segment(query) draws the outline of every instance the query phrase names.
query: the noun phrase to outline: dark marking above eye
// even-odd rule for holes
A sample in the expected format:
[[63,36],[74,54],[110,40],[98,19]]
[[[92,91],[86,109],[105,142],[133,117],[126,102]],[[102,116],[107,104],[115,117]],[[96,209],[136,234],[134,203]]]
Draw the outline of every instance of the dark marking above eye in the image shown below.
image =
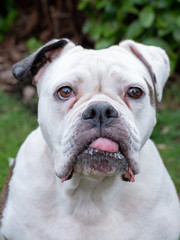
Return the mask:
[[157,82],[156,77],[153,71],[151,66],[141,53],[133,46],[131,44],[130,48],[134,55],[145,65],[148,70],[152,80],[154,86]]
[[153,89],[146,79],[144,78],[145,81],[149,90],[150,102],[152,106],[155,106],[156,105],[154,92]]

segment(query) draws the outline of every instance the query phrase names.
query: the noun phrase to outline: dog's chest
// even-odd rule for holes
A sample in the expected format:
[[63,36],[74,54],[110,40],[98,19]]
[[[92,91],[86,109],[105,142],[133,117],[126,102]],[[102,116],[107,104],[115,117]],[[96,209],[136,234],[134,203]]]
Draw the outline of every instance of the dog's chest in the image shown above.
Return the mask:
[[[124,215],[122,209],[116,207],[116,209],[106,205],[101,199],[93,199],[88,195],[84,196],[82,195],[78,195],[78,200],[75,196],[75,200],[71,201],[67,200],[66,202],[62,201],[55,201],[50,204],[38,203],[37,205],[33,204],[29,201],[22,202],[21,209],[16,209],[17,211],[15,215],[10,210],[6,212],[9,217],[11,223],[7,226],[5,225],[4,231],[6,234],[6,226],[8,233],[10,225],[13,235],[13,240],[42,240],[46,239],[51,240],[57,239],[68,240],[82,240],[86,239],[93,240],[98,239],[107,240],[111,239],[116,240],[120,240],[119,236],[125,236],[122,240],[129,240],[131,237],[136,235],[133,218]],[[12,235],[6,236],[11,239]],[[26,212],[21,210],[26,208]],[[18,214],[18,219],[15,218]],[[136,218],[136,223],[139,221]],[[127,229],[132,229],[127,231]]]
[[[66,240],[85,240],[83,239],[92,240],[100,240],[98,239],[107,240],[111,239],[116,240],[121,240],[120,236],[124,236],[122,240],[129,240],[137,234],[135,228],[134,223],[127,222],[118,212],[110,212],[106,215],[104,214],[100,216],[95,214],[90,214],[90,211],[94,212],[92,208],[86,213],[81,212],[81,218],[78,216],[80,213],[78,214],[62,216],[61,214],[57,214],[56,217],[54,215],[53,217],[49,216],[49,220],[46,215],[44,220],[43,215],[39,218],[29,219],[28,223],[23,226],[22,232],[28,232],[27,240],[32,240],[30,239],[38,240],[42,240],[46,239],[51,240],[59,239]],[[89,219],[86,218],[89,214]],[[22,240],[18,238],[17,238],[17,240]]]

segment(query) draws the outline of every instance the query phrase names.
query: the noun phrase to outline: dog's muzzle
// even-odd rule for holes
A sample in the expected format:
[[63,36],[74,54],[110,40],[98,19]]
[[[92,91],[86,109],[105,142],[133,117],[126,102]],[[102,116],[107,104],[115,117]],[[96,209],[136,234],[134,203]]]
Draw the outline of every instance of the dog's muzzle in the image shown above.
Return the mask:
[[130,181],[134,182],[134,174],[136,173],[134,169],[131,158],[131,152],[133,148],[133,142],[137,141],[133,139],[134,133],[129,131],[129,125],[123,121],[123,117],[119,115],[118,111],[110,104],[107,102],[95,102],[87,107],[82,114],[81,120],[76,135],[75,139],[73,139],[74,143],[70,146],[76,146],[73,150],[73,159],[71,159],[68,166],[68,170],[63,176],[59,176],[63,182],[66,180],[71,178],[74,172],[83,173],[81,174],[88,175],[105,176],[122,175],[124,180]]

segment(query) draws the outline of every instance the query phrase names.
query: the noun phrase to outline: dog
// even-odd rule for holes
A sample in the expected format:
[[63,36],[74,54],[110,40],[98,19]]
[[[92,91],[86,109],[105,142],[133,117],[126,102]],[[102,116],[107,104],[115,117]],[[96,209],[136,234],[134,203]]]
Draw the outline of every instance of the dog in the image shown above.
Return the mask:
[[1,222],[1,238],[11,240],[85,240],[178,240],[180,233],[180,206],[176,191],[172,181],[153,142],[149,139],[156,122],[156,99],[161,102],[163,89],[169,74],[169,60],[164,50],[158,47],[148,46],[129,40],[124,40],[118,45],[100,50],[85,49],[76,45],[68,39],[56,39],[47,43],[31,55],[13,66],[13,74],[20,81],[27,79],[32,81],[36,85],[39,98],[38,107],[38,119],[39,127],[29,135],[21,147],[17,155],[12,177],[6,190],[3,194],[4,198]]

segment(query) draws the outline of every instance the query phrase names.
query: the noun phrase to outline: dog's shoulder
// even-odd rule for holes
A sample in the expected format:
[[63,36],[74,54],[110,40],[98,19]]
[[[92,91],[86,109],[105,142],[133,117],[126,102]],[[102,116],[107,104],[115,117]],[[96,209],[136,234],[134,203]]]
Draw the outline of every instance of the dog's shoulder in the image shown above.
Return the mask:
[[44,151],[45,146],[47,146],[42,135],[40,128],[38,126],[38,128],[31,132],[27,137],[21,146],[17,154],[16,161],[17,159],[17,165],[19,165],[19,162],[24,161],[24,159],[26,159],[27,163],[29,158],[34,159],[32,158],[37,159],[38,155]]
[[39,128],[37,128],[37,129],[30,133],[22,145],[20,149],[16,158],[16,160],[14,160],[9,169],[9,171],[5,182],[0,196],[0,223],[1,225],[1,220],[3,216],[3,211],[6,205],[8,197],[9,191],[9,184],[13,175],[14,168],[16,167],[19,157],[19,155],[21,156],[22,154],[22,157],[25,152],[27,155],[27,151],[30,153],[32,150],[32,145],[35,145],[37,149],[38,148],[42,145],[40,144],[42,137],[41,132]]

